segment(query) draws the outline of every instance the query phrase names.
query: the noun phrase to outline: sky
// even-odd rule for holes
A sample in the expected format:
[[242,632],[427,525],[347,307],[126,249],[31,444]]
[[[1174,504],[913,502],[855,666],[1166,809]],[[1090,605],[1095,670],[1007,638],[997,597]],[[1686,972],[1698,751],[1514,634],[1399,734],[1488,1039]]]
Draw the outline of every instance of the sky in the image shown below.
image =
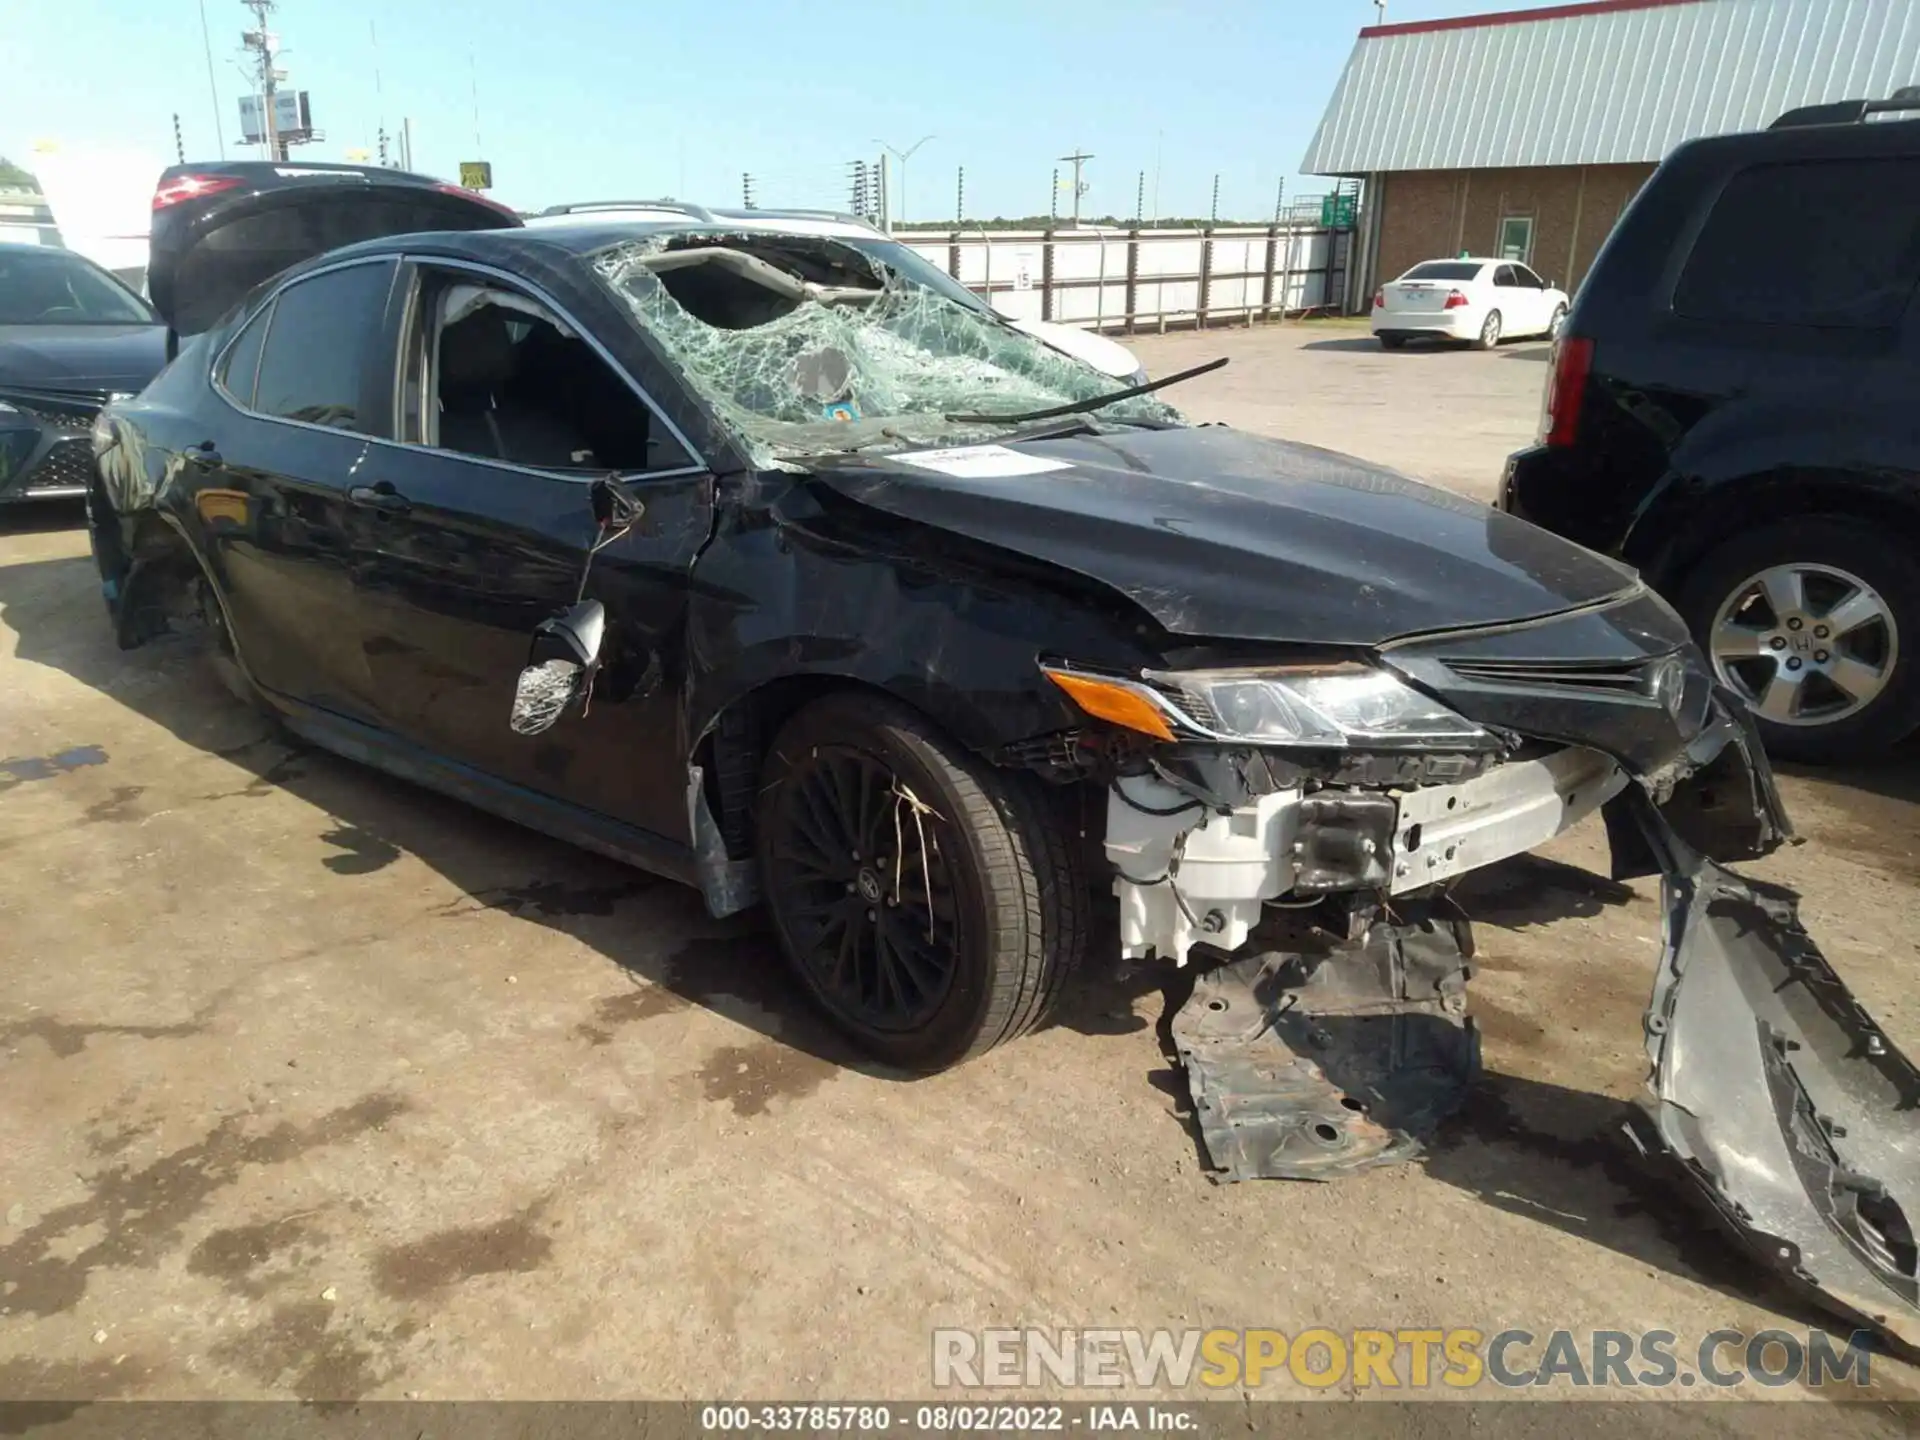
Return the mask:
[[[1326,191],[1331,182],[1295,173],[1360,28],[1377,20],[1373,0],[906,0],[836,8],[772,0],[280,0],[274,19],[291,88],[307,89],[320,142],[294,149],[294,159],[341,161],[411,117],[414,169],[454,179],[463,160],[491,161],[497,198],[525,209],[571,200],[671,196],[718,205],[739,204],[745,172],[761,205],[846,206],[850,162],[921,144],[895,182],[895,216],[931,221],[954,215],[960,166],[969,216],[1045,214],[1057,156],[1086,151],[1084,214],[1131,214],[1143,171],[1149,216],[1207,215],[1217,173],[1222,220],[1270,216],[1282,181],[1290,195]],[[238,98],[253,88],[241,73],[240,33],[252,20],[240,0],[0,0],[8,80],[0,90],[0,153],[32,169],[35,145],[51,142],[70,152],[109,147],[172,163],[175,113],[188,159],[260,157],[259,148],[238,146]],[[1389,23],[1529,7],[1529,0],[1389,0]]]

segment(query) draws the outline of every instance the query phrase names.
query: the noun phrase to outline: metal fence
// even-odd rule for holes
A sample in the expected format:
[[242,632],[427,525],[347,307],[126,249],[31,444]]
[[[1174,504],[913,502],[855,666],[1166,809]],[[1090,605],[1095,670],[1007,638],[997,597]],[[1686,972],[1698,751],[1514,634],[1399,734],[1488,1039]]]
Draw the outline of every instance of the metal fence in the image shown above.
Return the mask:
[[[1354,232],[1302,222],[1293,224],[1165,230],[1082,227],[1049,231],[899,231],[895,236],[1013,318],[1051,320],[1100,331],[1127,333],[1275,319],[1346,308]],[[0,239],[58,245],[58,232],[22,209],[0,204]],[[145,277],[143,267],[115,271],[138,288]]]
[[1046,320],[1119,333],[1240,323],[1346,308],[1355,231],[1296,221],[1274,225],[1167,230],[1084,226],[1032,232],[998,232],[961,228],[945,232],[897,231],[895,236],[1014,318]]

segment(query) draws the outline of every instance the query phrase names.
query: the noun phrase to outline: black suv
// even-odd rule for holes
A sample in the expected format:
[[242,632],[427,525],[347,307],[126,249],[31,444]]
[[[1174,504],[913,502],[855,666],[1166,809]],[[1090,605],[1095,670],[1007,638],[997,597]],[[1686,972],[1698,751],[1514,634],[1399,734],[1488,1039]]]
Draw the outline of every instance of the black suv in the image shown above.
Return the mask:
[[1538,444],[1510,458],[1501,493],[1502,508],[1635,565],[1676,603],[1724,681],[1748,701],[1773,752],[1827,762],[1893,743],[1920,726],[1920,308],[1910,304],[1920,272],[1920,118],[1920,87],[1883,101],[1851,101],[1788,112],[1767,131],[1697,140],[1674,150],[1628,209],[1582,287],[1553,358]]

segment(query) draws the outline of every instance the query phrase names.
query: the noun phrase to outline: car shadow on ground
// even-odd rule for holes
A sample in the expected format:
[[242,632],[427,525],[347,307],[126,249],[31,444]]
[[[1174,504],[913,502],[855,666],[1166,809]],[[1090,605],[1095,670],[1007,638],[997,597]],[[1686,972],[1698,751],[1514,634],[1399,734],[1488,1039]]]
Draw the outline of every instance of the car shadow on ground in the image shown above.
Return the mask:
[[1777,773],[1815,786],[1830,792],[1853,792],[1920,806],[1920,733],[1900,743],[1884,755],[1864,763],[1832,766],[1816,766],[1781,760],[1773,761]]
[[1751,1255],[1687,1192],[1687,1182],[1639,1153],[1625,1133],[1633,1108],[1627,1101],[1504,1073],[1488,1072],[1473,1086],[1461,1111],[1444,1124],[1422,1165],[1430,1178],[1468,1193],[1490,1207],[1527,1218],[1616,1253],[1636,1263],[1709,1288],[1732,1299],[1761,1306],[1806,1325],[1832,1328],[1836,1322]]
[[0,508],[0,535],[20,535],[84,529],[86,521],[84,501],[74,499],[8,503]]
[[[1372,352],[1399,358],[1426,355],[1457,354],[1471,351],[1470,343],[1456,340],[1414,340],[1397,350],[1387,351],[1375,336],[1364,335],[1310,341],[1300,348],[1307,350],[1361,353]],[[1505,342],[1493,353],[1500,359],[1528,360],[1545,363],[1550,354],[1550,347],[1546,342],[1529,339]]]
[[1465,342],[1451,341],[1414,341],[1396,351],[1387,351],[1376,337],[1370,334],[1310,341],[1300,348],[1313,351],[1369,352],[1402,356],[1433,355],[1454,353],[1468,348]]
[[340,877],[373,874],[407,855],[418,859],[462,893],[443,913],[493,909],[566,933],[642,984],[604,998],[584,1030],[596,1033],[697,1004],[717,1011],[783,1044],[831,1063],[881,1077],[908,1078],[865,1060],[816,1011],[778,953],[760,911],[715,922],[695,891],[525,829],[447,797],[306,745],[227,692],[201,635],[169,635],[132,651],[120,651],[112,638],[89,557],[24,562],[0,569],[0,621],[17,634],[16,659],[57,668],[171,733],[176,739],[237,766],[242,773],[210,793],[170,799],[169,806],[205,805],[212,825],[220,804],[250,802],[282,789],[314,807],[316,835],[328,850],[319,863]]

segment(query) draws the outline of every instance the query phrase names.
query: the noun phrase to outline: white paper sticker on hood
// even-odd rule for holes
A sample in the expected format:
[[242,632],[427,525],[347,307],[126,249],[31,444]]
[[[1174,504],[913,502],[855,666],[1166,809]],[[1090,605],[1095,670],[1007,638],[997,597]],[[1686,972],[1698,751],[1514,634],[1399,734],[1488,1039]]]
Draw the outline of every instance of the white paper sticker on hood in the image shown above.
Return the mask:
[[923,451],[893,457],[903,463],[962,478],[1001,478],[1039,474],[1072,468],[1068,463],[1023,453],[1004,446],[988,445]]

